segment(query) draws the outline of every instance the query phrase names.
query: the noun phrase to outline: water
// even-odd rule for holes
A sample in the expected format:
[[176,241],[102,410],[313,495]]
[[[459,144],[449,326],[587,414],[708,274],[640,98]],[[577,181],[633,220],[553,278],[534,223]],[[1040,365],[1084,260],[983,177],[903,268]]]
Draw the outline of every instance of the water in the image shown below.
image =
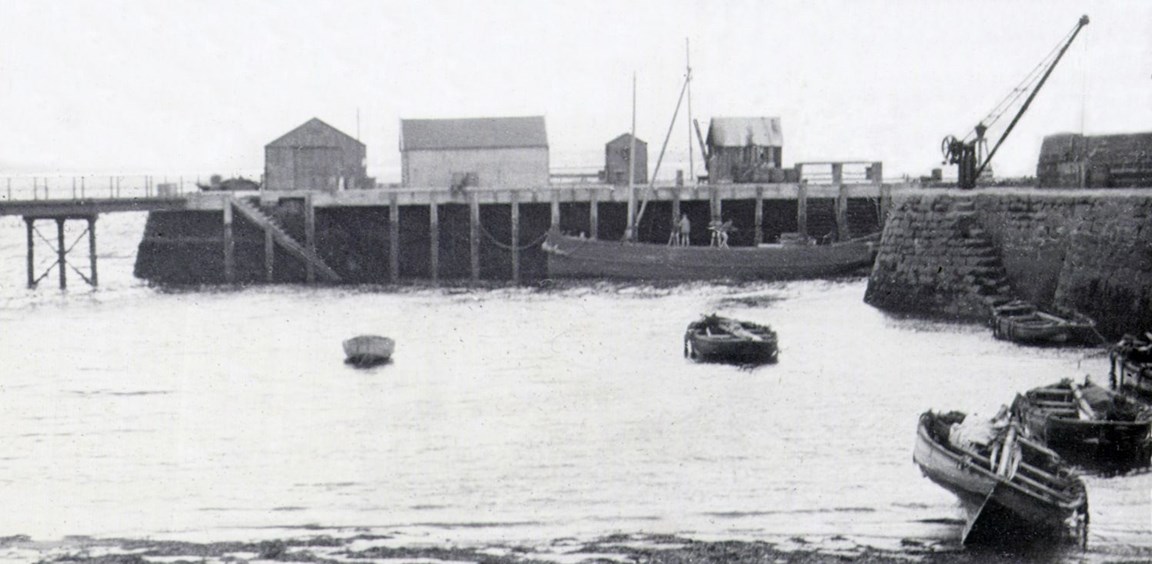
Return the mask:
[[[1108,361],[1096,351],[1022,348],[994,340],[983,327],[892,318],[863,304],[864,279],[729,286],[702,284],[658,288],[624,285],[488,290],[267,287],[162,292],[130,277],[144,214],[115,214],[100,218],[100,289],[93,291],[73,276],[68,292],[57,291],[53,273],[38,291],[25,290],[23,222],[0,217],[0,508],[0,536],[24,534],[43,540],[78,535],[209,540],[302,535],[341,528],[387,532],[406,538],[458,542],[537,541],[623,532],[672,533],[705,539],[805,540],[818,546],[842,541],[898,550],[904,538],[928,545],[955,545],[960,512],[953,496],[922,477],[910,458],[917,417],[928,408],[990,413],[1027,388],[1088,374],[1105,381]],[[1087,477],[1091,507],[1090,554],[1102,558],[1152,551],[1152,473],[1119,477]],[[712,311],[772,325],[781,336],[780,363],[753,369],[688,363],[681,355],[686,322]],[[359,333],[386,333],[398,341],[394,363],[364,372],[343,365],[340,340]]]

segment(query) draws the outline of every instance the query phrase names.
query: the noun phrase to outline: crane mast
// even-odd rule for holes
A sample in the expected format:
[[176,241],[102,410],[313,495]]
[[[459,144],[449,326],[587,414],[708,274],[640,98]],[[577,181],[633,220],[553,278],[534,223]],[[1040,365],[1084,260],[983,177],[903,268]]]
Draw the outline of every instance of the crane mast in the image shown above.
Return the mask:
[[[958,164],[958,187],[965,189],[975,188],[977,177],[984,171],[999,148],[1016,125],[1082,28],[1089,23],[1088,15],[1083,15],[1068,36],[1060,42],[1052,60],[1045,65],[1044,61],[1016,88],[984,119],[975,126],[972,132],[962,140],[950,135],[944,138],[941,147],[946,164]],[[985,136],[990,126],[994,124],[1024,92],[1030,92],[1003,133],[989,152]],[[1043,69],[1042,74],[1036,74],[1038,69]],[[1035,80],[1035,85],[1027,86]]]

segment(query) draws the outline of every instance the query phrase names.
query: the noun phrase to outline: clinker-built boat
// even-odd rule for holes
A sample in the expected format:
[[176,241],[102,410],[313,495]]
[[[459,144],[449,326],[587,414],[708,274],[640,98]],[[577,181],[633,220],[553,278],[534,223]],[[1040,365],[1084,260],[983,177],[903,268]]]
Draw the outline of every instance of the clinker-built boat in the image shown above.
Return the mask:
[[776,333],[770,328],[763,325],[721,317],[713,314],[704,316],[699,320],[689,324],[684,337],[684,355],[694,360],[705,361],[739,363],[760,363],[775,362],[778,353]]
[[1095,336],[1094,323],[1087,318],[1080,315],[1062,316],[1040,310],[1034,305],[1020,300],[993,308],[991,323],[995,337],[1023,344],[1046,345],[1070,345],[1091,343]]
[[1138,401],[1097,385],[1087,380],[1082,384],[1066,379],[1053,385],[1035,388],[1017,397],[1011,409],[1020,420],[1029,436],[1043,443],[1069,461],[1080,465],[1122,468],[1148,465],[1152,449],[1152,408]]
[[961,412],[938,413],[930,411],[920,416],[913,458],[923,474],[958,497],[967,515],[962,537],[963,544],[995,544],[1018,543],[1024,540],[1055,539],[1072,540],[1081,544],[1086,543],[1088,522],[1087,495],[1083,482],[1053,451],[1022,436],[1016,423],[1009,420],[1006,413],[990,422],[974,418],[970,420]]

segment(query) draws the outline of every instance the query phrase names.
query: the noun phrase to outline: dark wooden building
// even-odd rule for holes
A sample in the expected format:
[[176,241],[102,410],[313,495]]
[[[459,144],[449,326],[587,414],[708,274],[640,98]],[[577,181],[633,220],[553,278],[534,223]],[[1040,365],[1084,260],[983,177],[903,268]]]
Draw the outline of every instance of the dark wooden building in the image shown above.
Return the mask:
[[1080,187],[1099,188],[1122,187],[1152,187],[1152,132],[1142,133],[1090,136],[1068,133],[1051,135],[1044,138],[1037,167],[1037,182],[1040,187]]
[[290,190],[334,191],[342,189],[370,188],[373,182],[366,174],[366,148],[363,143],[318,119],[313,118],[267,145],[265,151],[264,189],[281,191]]
[[647,144],[637,137],[635,144],[636,156],[635,160],[630,158],[632,136],[628,133],[624,133],[606,144],[605,149],[605,157],[604,182],[616,185],[626,185],[629,181],[629,162],[633,163],[635,168],[634,179],[635,184],[644,184],[648,182]]
[[720,117],[711,119],[706,140],[707,152],[706,165],[710,182],[716,183],[731,182],[735,183],[776,182],[783,181],[782,160],[783,140],[779,117],[758,117],[748,118]]
[[448,119],[401,119],[400,144],[402,163],[402,183],[406,186],[436,188],[459,187],[469,185],[489,187],[539,187],[549,185],[549,151],[544,116],[520,117]]

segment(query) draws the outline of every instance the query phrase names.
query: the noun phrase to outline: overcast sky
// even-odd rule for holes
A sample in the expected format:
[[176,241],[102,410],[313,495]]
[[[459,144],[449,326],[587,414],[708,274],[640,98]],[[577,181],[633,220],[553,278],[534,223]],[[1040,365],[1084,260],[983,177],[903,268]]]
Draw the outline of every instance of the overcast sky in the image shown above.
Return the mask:
[[[0,0],[0,174],[75,172],[228,172],[262,170],[264,144],[315,116],[367,143],[369,172],[388,182],[399,179],[398,126],[401,118],[545,115],[554,167],[602,165],[603,143],[630,128],[632,72],[638,72],[638,136],[648,141],[652,165],[669,125],[684,71],[685,37],[691,40],[693,115],[705,126],[711,116],[779,116],[783,122],[785,162],[858,159],[884,161],[887,175],[921,175],[940,164],[939,143],[946,134],[964,135],[1070,31],[1082,13],[1092,18],[993,163],[997,175],[1033,175],[1040,142],[1045,134],[1068,131],[1094,133],[1152,131],[1152,1],[919,2],[894,0],[802,2],[752,1],[462,1],[382,2],[377,0],[320,2],[240,0],[148,1]],[[673,131],[668,158],[677,166],[686,161],[688,130],[683,115]]]

